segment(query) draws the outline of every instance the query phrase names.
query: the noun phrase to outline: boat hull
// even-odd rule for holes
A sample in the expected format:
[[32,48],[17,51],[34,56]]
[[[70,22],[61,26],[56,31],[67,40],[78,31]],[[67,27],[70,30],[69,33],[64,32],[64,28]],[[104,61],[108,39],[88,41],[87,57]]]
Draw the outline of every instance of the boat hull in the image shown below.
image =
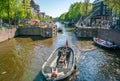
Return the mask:
[[62,65],[58,65],[57,62],[59,58],[59,54],[58,56],[59,52],[59,49],[66,48],[66,47],[60,47],[56,49],[50,56],[47,61],[43,64],[42,69],[42,73],[47,80],[50,81],[52,79],[49,75],[53,74],[52,73],[51,71],[47,72],[46,69],[47,71],[46,67],[49,67],[49,69],[53,68],[53,67],[58,69],[58,77],[53,79],[56,81],[58,81],[63,80],[67,78],[72,74],[75,69],[74,69],[76,64],[75,63],[75,54],[74,56],[75,53],[73,49],[69,47],[67,47],[69,49],[68,53],[70,50],[70,54],[69,59],[67,59],[67,55],[66,54],[67,63],[66,67],[58,67]]
[[[117,49],[117,45],[112,45],[114,44],[108,41],[106,41],[102,39],[100,39],[100,41],[96,39],[99,39],[94,37],[93,40],[95,45],[96,45],[102,48],[107,49]],[[105,41],[106,42],[107,42],[111,45],[106,45]],[[100,42],[101,41],[103,42]]]
[[63,33],[63,30],[60,28],[58,28],[57,32],[62,33]]

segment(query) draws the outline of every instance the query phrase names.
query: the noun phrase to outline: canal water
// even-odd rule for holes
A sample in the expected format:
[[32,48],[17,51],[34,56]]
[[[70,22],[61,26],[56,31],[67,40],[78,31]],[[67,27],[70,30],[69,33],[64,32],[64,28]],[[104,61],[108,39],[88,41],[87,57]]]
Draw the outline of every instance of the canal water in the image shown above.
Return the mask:
[[53,38],[49,38],[45,39],[38,36],[26,36],[28,37],[23,36],[11,39],[7,41],[0,43],[0,81],[46,81],[44,77],[42,76],[41,72],[41,68],[43,64],[47,59],[50,55],[53,50],[58,47],[65,45],[65,41],[67,40],[69,41],[69,45],[75,49],[77,58],[77,70],[68,78],[64,81],[120,81],[120,51],[116,50],[104,50],[95,46],[94,45],[92,41],[93,40],[87,40],[81,39],[76,38],[71,27],[68,27],[64,25],[57,22],[57,26],[63,29],[63,33],[57,33]]

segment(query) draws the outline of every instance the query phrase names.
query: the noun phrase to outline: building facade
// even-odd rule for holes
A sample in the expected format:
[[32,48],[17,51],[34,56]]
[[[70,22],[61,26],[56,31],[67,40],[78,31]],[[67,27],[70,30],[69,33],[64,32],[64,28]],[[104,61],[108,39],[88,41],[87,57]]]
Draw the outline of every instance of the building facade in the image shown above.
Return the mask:
[[40,11],[40,6],[38,5],[36,0],[31,0],[30,5],[34,14],[39,15]]
[[93,10],[91,14],[85,19],[90,22],[88,24],[92,26],[97,26],[104,25],[104,26],[108,24],[110,22],[112,22],[112,10],[108,8],[108,6],[102,1],[104,0],[95,0],[93,3]]

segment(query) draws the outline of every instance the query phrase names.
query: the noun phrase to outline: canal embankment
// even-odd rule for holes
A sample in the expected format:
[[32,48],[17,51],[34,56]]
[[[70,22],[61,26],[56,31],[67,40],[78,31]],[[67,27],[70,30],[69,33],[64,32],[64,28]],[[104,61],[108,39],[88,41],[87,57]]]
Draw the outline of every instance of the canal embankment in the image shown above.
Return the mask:
[[1,28],[0,31],[0,42],[2,42],[9,39],[19,35],[17,31],[16,33],[17,29],[18,28]]
[[11,27],[12,28],[2,27],[0,30],[0,42],[2,42],[11,38],[18,36],[40,36],[45,38],[48,37],[46,38],[51,37],[53,37],[54,33],[55,35],[57,31],[57,26],[53,23],[46,23],[48,24],[45,23],[41,25],[39,23],[39,26],[31,26],[29,25],[25,26]]
[[98,33],[97,36],[105,40],[113,42],[118,45],[120,46],[120,32],[110,29],[98,29]]
[[89,27],[75,27],[75,33],[77,37],[84,38],[89,38],[98,37],[108,41],[114,42],[116,44],[120,46],[120,35],[119,37],[120,33],[119,31],[111,30],[113,29],[103,28]]
[[41,27],[19,27],[17,30],[17,31],[19,34],[19,36],[37,36],[48,37],[52,37],[53,33],[53,29],[50,27],[43,28]]

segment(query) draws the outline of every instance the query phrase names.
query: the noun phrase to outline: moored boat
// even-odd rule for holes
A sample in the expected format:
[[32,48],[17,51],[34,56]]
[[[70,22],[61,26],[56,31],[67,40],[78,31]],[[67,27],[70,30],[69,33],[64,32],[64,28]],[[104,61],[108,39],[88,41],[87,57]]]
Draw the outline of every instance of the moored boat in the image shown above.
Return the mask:
[[93,39],[94,43],[105,48],[113,49],[117,48],[117,45],[116,45],[112,42],[104,40],[103,39],[94,37]]
[[52,80],[55,81],[53,80],[57,81],[62,80],[66,78],[71,75],[74,70],[75,66],[75,54],[74,50],[70,47],[66,46],[62,46],[62,47],[57,48],[50,56],[47,61],[43,64],[42,69],[42,73],[46,79],[50,81]]
[[63,32],[62,28],[58,28],[57,30],[60,34],[61,33]]
[[61,24],[65,24],[65,22],[63,21],[61,21]]

